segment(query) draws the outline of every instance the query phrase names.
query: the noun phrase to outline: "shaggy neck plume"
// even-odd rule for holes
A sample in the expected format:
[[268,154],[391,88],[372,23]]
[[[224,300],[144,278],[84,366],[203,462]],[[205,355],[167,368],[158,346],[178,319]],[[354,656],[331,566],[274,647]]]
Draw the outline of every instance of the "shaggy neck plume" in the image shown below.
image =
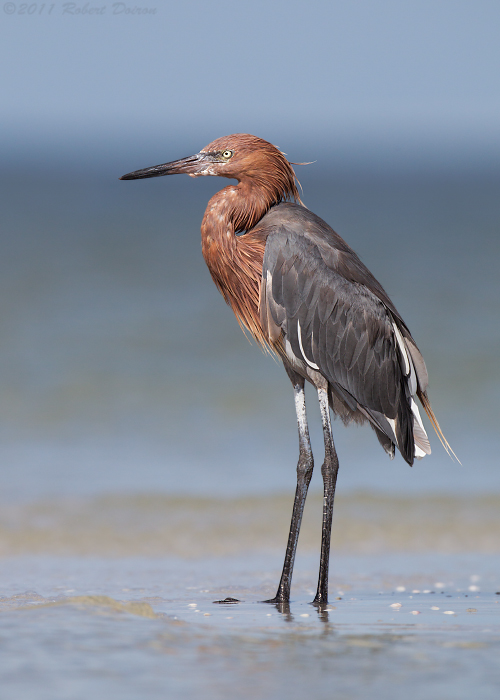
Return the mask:
[[257,174],[242,177],[237,185],[228,186],[214,195],[209,202],[201,226],[202,252],[214,282],[235,314],[241,326],[249,330],[260,344],[267,345],[268,339],[263,336],[259,315],[259,295],[266,236],[255,227],[272,206],[288,199],[300,200],[295,181],[295,174],[287,160],[282,158],[287,167],[279,169],[283,176],[273,181],[262,180]]

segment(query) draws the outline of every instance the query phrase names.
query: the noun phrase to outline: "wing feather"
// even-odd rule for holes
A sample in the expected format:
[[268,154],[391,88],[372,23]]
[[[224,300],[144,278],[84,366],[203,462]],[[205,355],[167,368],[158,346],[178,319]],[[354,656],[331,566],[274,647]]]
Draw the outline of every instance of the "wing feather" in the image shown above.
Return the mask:
[[[424,391],[427,384],[427,374],[422,357],[405,324],[382,288],[347,245],[320,219],[304,208],[288,204],[275,207],[281,215],[272,211],[264,217],[272,223],[265,247],[262,282],[266,289],[261,295],[261,316],[263,327],[271,329],[271,342],[275,341],[278,327],[298,362],[319,370],[344,403],[370,420],[386,451],[395,440],[406,461],[412,464],[415,450],[413,425],[417,420],[411,404],[410,383],[416,382],[419,390]],[[418,420],[417,439],[424,453],[428,448],[425,432]]]

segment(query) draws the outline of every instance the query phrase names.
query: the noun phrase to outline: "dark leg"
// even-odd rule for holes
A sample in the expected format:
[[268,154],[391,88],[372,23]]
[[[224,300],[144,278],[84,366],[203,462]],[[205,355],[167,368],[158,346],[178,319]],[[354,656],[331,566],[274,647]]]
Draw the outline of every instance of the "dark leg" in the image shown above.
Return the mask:
[[328,390],[319,388],[318,393],[322,420],[325,448],[325,459],[321,470],[323,478],[324,488],[323,511],[321,554],[318,587],[313,603],[319,605],[326,605],[328,601],[328,580],[330,545],[334,499],[339,464],[332,436],[328,397]]
[[287,372],[294,386],[295,402],[299,436],[299,444],[300,452],[297,467],[297,484],[288,541],[282,575],[275,598],[265,601],[276,604],[285,603],[289,601],[294,562],[304,506],[313,471],[313,458],[309,435],[306,413],[304,386],[304,379],[287,368]]

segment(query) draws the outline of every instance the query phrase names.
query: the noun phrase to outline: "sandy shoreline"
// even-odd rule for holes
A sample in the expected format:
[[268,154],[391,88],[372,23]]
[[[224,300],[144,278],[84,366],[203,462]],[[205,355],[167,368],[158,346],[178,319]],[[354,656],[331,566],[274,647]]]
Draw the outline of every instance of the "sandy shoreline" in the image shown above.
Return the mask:
[[[244,552],[281,552],[285,545],[291,509],[292,494],[277,496],[225,499],[172,497],[161,495],[115,495],[92,498],[67,498],[3,505],[0,515],[0,556],[36,554],[94,556],[170,556],[187,557],[239,555]],[[393,552],[434,552],[449,553],[472,552],[488,554],[500,553],[500,494],[463,496],[405,496],[359,493],[348,495],[339,494],[336,500],[331,551],[342,554],[363,554]],[[308,499],[299,544],[301,552],[318,552],[320,539],[321,494],[311,493]]]

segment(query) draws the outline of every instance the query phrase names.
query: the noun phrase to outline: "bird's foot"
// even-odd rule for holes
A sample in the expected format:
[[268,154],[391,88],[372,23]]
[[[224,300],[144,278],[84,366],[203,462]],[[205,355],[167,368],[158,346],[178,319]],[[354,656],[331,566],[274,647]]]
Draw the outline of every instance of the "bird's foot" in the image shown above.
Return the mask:
[[321,596],[316,595],[314,599],[310,604],[318,608],[318,609],[322,609],[328,606],[328,597],[327,595]]
[[285,597],[279,596],[275,596],[274,598],[265,600],[260,602],[269,604],[273,604],[277,605],[279,604],[288,603],[289,599]]
[[213,601],[214,604],[236,604],[241,602],[240,600],[230,597],[229,597],[224,598],[226,599]]
[[289,599],[284,597],[275,596],[275,598],[263,601],[263,603],[271,604],[275,605],[277,611],[283,614],[289,614],[290,610]]

